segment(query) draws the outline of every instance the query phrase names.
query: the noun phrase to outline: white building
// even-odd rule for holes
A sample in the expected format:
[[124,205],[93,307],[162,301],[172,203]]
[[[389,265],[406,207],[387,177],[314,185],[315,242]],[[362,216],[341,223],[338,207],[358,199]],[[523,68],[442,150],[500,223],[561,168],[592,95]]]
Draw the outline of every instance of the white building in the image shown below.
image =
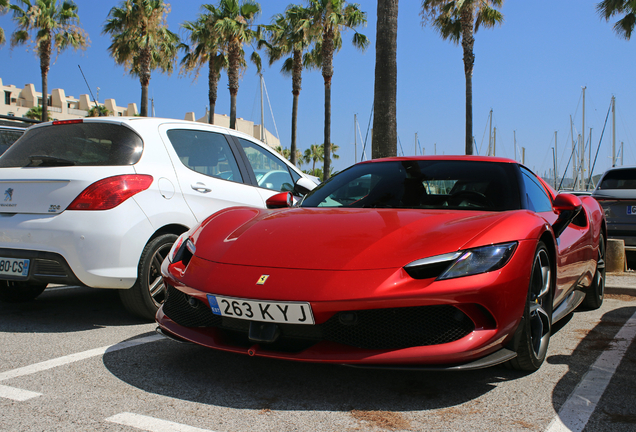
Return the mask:
[[[42,93],[35,90],[34,84],[26,84],[23,88],[19,88],[14,85],[5,85],[0,77],[0,115],[5,115],[19,117],[24,117],[31,108],[42,105]],[[78,98],[67,96],[64,89],[53,89],[48,98],[48,107],[50,119],[62,120],[85,117],[89,116],[89,110],[95,105],[87,94],[83,94]],[[237,129],[262,141],[274,148],[280,145],[280,140],[264,128],[264,134],[261,134],[261,126],[238,117],[237,122]],[[108,111],[110,116],[133,116],[139,114],[136,103],[130,103],[125,107],[120,107],[116,105],[115,99],[106,99],[103,104]],[[229,127],[230,116],[214,114],[214,123],[220,126]],[[209,115],[208,111],[202,118],[196,119],[194,111],[185,114],[185,120],[201,122],[207,122]]]

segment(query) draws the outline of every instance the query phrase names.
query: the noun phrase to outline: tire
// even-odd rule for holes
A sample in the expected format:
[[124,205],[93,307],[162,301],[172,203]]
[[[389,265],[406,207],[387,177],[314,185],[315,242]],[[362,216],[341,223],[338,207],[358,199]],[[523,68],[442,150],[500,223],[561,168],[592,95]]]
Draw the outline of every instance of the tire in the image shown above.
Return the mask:
[[138,278],[132,288],[119,291],[121,301],[126,309],[133,314],[149,320],[153,320],[158,309],[165,299],[166,292],[161,273],[161,265],[177,238],[175,234],[164,234],[150,240],[145,247],[142,253],[138,267]]
[[552,266],[547,248],[544,243],[540,241],[535,252],[527,298],[523,316],[521,334],[516,352],[517,357],[509,361],[509,366],[514,369],[533,372],[539,369],[546,357],[551,333],[553,290]]
[[586,295],[581,305],[584,308],[588,310],[594,310],[600,308],[603,302],[606,278],[605,253],[605,242],[602,233],[599,240],[599,251],[596,271],[591,286],[586,291]]
[[37,297],[44,291],[47,286],[47,283],[39,283],[19,281],[12,281],[4,280],[0,282],[0,301],[9,302],[25,302],[34,300]]

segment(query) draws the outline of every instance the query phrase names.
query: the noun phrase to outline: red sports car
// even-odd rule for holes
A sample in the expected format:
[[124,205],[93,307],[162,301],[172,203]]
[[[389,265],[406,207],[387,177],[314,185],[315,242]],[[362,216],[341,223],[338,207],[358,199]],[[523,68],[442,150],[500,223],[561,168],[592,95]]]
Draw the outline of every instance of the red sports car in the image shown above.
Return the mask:
[[161,267],[168,296],[156,317],[163,335],[225,351],[290,360],[411,369],[476,369],[507,362],[514,368],[531,371],[538,369],[545,358],[553,324],[582,304],[588,308],[599,308],[603,300],[605,272],[604,258],[606,230],[602,209],[593,198],[556,193],[541,179],[516,161],[491,157],[444,156],[391,158],[358,163],[333,177],[305,196],[301,203],[292,205],[286,192],[269,198],[267,210],[239,206],[218,212],[179,238]]

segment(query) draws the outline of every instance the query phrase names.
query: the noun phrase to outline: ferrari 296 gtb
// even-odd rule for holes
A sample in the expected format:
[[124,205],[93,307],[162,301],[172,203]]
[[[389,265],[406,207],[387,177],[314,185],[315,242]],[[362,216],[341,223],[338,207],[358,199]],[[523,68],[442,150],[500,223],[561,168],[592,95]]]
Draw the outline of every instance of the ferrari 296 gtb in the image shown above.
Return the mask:
[[306,195],[300,203],[294,205],[286,192],[270,197],[267,209],[237,207],[221,210],[179,237],[161,268],[169,295],[156,316],[161,333],[172,338],[230,352],[289,360],[343,364],[356,366],[425,369],[474,369],[505,363],[519,370],[534,371],[540,367],[546,357],[552,326],[579,306],[598,309],[603,301],[605,272],[604,258],[606,230],[603,212],[594,198],[555,193],[553,189],[524,166],[512,160],[491,157],[439,156],[390,158],[359,163],[338,174]]

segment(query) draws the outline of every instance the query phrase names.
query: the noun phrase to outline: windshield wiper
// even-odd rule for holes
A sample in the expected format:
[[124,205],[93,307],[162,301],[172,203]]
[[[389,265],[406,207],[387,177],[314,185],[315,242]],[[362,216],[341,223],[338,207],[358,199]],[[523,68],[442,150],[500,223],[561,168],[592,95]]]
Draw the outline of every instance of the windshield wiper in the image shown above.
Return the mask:
[[75,162],[65,159],[56,157],[40,155],[30,155],[29,158],[30,163],[26,165],[27,167],[56,166],[74,166]]

